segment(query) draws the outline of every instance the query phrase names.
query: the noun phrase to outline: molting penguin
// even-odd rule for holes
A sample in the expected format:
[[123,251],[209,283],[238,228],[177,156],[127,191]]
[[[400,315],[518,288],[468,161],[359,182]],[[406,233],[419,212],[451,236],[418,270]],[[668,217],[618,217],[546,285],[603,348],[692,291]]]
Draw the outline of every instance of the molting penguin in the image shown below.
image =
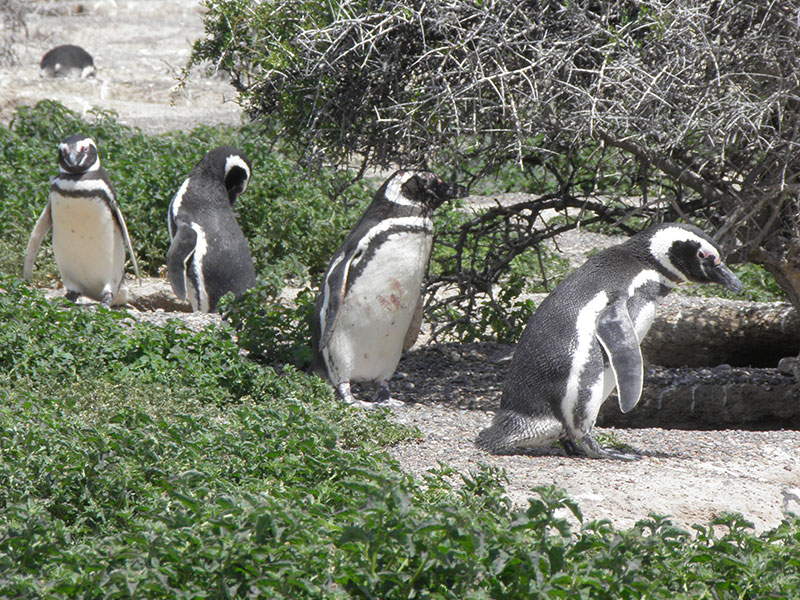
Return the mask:
[[737,292],[741,290],[741,281],[722,263],[719,247],[698,228],[682,224],[661,224],[633,236],[626,242],[599,252],[559,284],[537,309],[526,326],[513,357],[504,387],[500,407],[491,426],[480,432],[476,444],[489,451],[541,446],[559,439],[569,455],[579,454],[594,458],[635,459],[640,455],[601,448],[593,437],[592,431],[601,405],[616,386],[621,410],[626,413],[636,406],[642,391],[644,370],[640,344],[652,324],[657,306],[674,287],[682,282],[717,283]]
[[388,382],[396,368],[403,350],[413,343],[419,328],[421,317],[421,288],[431,252],[434,230],[431,214],[436,207],[460,193],[460,187],[445,183],[430,171],[399,171],[394,173],[379,189],[370,205],[332,258],[317,298],[313,322],[313,369],[330,381],[345,402],[365,407],[374,407],[371,403],[355,400],[350,388],[350,381],[373,381],[379,384],[375,399],[378,403],[391,404]]
[[246,190],[252,169],[249,159],[239,150],[230,146],[220,146],[207,153],[188,175],[170,203],[168,214],[168,228],[171,244],[167,254],[167,264],[170,281],[176,296],[181,299],[188,298],[195,311],[215,312],[220,298],[229,291],[238,296],[255,285],[255,270],[247,241],[237,221],[232,207],[235,200]]
[[126,245],[137,276],[139,272],[127,228],[107,172],[101,167],[95,141],[82,135],[73,135],[62,142],[58,148],[59,174],[51,182],[49,199],[32,232],[26,249],[23,272],[24,278],[30,281],[36,255],[47,232],[53,228],[53,250],[60,274],[67,291],[66,297],[74,302],[81,293],[106,305],[123,304],[129,300],[124,280],[125,252]]
[[40,68],[43,75],[51,77],[65,77],[74,75],[83,78],[94,76],[96,72],[92,56],[85,50],[79,46],[66,44],[54,47],[44,54],[40,62]]

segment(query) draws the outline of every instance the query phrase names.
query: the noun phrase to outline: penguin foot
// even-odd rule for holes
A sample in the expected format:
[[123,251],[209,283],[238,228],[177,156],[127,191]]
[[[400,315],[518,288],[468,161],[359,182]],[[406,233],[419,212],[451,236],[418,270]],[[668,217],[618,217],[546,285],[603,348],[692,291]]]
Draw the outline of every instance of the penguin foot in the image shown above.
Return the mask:
[[379,383],[378,389],[377,389],[373,398],[373,402],[377,407],[386,408],[392,408],[402,406],[404,405],[404,403],[391,397],[391,393],[388,386],[388,382],[384,381]]
[[405,402],[390,397],[388,399],[373,403],[373,405],[379,408],[390,409],[398,407],[405,406]]
[[356,399],[351,390],[349,381],[336,385],[336,390],[338,395],[346,404],[367,410],[374,410],[378,408],[378,404],[372,402],[368,402]]
[[387,385],[385,382],[381,383],[372,400],[373,401],[365,401],[357,399],[352,393],[349,382],[336,385],[336,390],[339,397],[347,404],[367,410],[390,409],[399,406],[404,406],[403,402],[392,398]]
[[112,300],[113,300],[113,294],[110,292],[105,292],[102,297],[101,304],[102,306],[106,308],[110,308]]
[[73,290],[67,290],[65,298],[71,302],[76,303],[81,293]]
[[642,458],[641,454],[634,451],[628,452],[611,448],[602,448],[590,434],[587,434],[578,441],[566,438],[562,438],[559,440],[568,456],[583,456],[596,459],[609,459],[629,461],[638,460]]

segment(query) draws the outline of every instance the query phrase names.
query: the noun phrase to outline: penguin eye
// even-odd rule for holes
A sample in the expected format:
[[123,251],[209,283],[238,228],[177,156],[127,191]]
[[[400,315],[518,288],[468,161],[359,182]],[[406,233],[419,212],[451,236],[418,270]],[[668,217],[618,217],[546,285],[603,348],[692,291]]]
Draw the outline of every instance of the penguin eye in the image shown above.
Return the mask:
[[697,252],[698,259],[705,261],[711,261],[715,265],[719,264],[720,260],[719,256],[712,252],[708,252],[701,249]]

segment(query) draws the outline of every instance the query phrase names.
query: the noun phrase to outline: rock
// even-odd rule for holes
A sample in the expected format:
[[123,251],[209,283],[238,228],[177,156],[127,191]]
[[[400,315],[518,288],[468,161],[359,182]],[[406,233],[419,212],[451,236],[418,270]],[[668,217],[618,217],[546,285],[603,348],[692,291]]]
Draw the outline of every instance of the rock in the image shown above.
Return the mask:
[[798,367],[798,358],[794,357],[783,357],[778,363],[778,369],[782,374],[789,375],[794,375]]
[[784,375],[776,369],[738,368],[723,370],[651,367],[646,374],[643,394],[635,409],[625,414],[621,413],[615,397],[609,398],[602,407],[597,421],[598,425],[637,428],[648,427],[699,429],[754,428],[800,428],[800,386],[793,376]]
[[129,292],[132,297],[130,304],[141,311],[155,311],[160,309],[169,312],[192,312],[192,308],[189,302],[178,299],[175,295],[170,284],[166,279],[144,277],[140,286],[135,282],[128,282]]
[[783,510],[787,518],[791,517],[800,518],[800,488],[791,488],[782,490],[783,502]]
[[724,363],[736,366],[775,367],[781,358],[797,355],[800,350],[800,318],[790,303],[773,303],[734,301],[717,298],[702,298],[671,294],[660,307],[652,327],[642,344],[643,354],[650,363],[666,367],[697,366],[713,366]]

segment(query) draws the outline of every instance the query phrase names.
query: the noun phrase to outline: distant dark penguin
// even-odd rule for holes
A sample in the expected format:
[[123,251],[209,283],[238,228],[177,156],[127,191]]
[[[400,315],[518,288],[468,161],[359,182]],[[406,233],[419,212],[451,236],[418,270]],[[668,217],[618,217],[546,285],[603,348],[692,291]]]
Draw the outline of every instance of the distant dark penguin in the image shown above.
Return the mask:
[[443,202],[456,196],[460,191],[459,186],[447,184],[431,172],[399,170],[389,177],[330,262],[317,297],[313,323],[314,370],[332,383],[341,398],[351,404],[371,408],[376,404],[356,400],[351,391],[351,381],[379,383],[374,402],[392,405],[388,382],[394,373],[405,345],[413,343],[421,321],[421,288],[431,252],[434,230],[431,214]]
[[736,292],[741,290],[741,283],[722,261],[719,247],[697,227],[680,224],[662,224],[647,229],[621,244],[599,252],[559,284],[535,311],[522,335],[513,357],[504,387],[500,407],[491,426],[480,432],[476,444],[494,453],[520,447],[536,447],[560,440],[568,454],[598,458],[635,459],[640,455],[600,447],[592,433],[600,407],[613,390],[617,389],[621,411],[628,412],[636,406],[642,392],[644,373],[640,344],[652,324],[658,305],[675,286],[683,282],[716,283]]
[[107,172],[101,167],[95,141],[82,135],[74,135],[63,141],[58,148],[59,174],[51,182],[49,199],[32,232],[26,249],[23,272],[25,280],[31,280],[36,255],[47,232],[53,228],[53,251],[68,299],[75,301],[81,294],[98,301],[107,306],[127,303],[128,295],[124,280],[125,252],[126,245],[137,277],[139,272],[128,231]]
[[170,281],[176,296],[181,299],[188,298],[195,311],[216,312],[219,299],[229,291],[238,296],[255,285],[255,270],[248,243],[238,223],[233,210],[233,203],[247,188],[252,169],[249,159],[239,150],[230,146],[220,146],[207,153],[189,174],[171,201],[168,213],[168,228],[171,244],[167,254],[167,264]]
[[50,77],[58,77],[77,76],[81,78],[91,77],[96,74],[93,58],[87,51],[78,46],[69,44],[55,47],[44,54],[40,62],[40,67],[43,75]]

